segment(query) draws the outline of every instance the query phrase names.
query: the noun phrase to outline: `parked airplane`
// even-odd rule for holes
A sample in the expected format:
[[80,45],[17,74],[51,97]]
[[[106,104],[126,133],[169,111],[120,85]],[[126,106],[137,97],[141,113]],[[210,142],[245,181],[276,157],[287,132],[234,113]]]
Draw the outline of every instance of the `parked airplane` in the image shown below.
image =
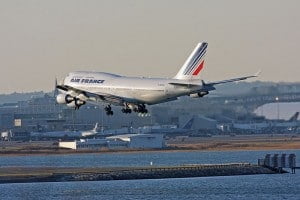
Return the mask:
[[117,129],[107,129],[97,133],[97,137],[102,137],[118,135],[129,134],[151,134],[155,133],[160,134],[182,134],[187,133],[193,131],[191,128],[194,122],[194,118],[192,118],[181,128],[180,128],[175,125],[162,125],[150,126],[146,126],[135,128],[128,126],[129,127],[124,127]]
[[194,122],[194,118],[191,118],[182,128],[175,125],[165,125],[149,126],[139,127],[138,129],[138,133],[153,133],[176,134],[183,134],[194,131],[192,129],[192,127]]
[[61,131],[43,132],[33,132],[29,135],[33,138],[55,138],[59,139],[64,138],[82,138],[94,136],[98,133],[97,128],[98,130],[98,124],[97,122],[94,128],[94,129],[86,131]]
[[128,126],[129,127],[124,127],[116,129],[107,129],[103,130],[96,135],[98,136],[102,136],[100,137],[107,136],[121,135],[126,134],[133,134],[137,133],[137,130],[135,128]]
[[132,111],[140,113],[147,113],[146,105],[151,105],[176,100],[178,97],[187,95],[193,98],[199,98],[209,94],[210,91],[215,90],[214,85],[243,80],[258,76],[258,74],[214,82],[207,83],[200,79],[200,73],[204,66],[204,59],[207,49],[208,44],[204,41],[203,43],[199,43],[187,59],[175,77],[170,79],[166,78],[127,77],[103,72],[97,72],[79,71],[69,73],[67,77],[65,77],[62,84],[56,85],[56,89],[60,90],[62,93],[57,95],[56,100],[58,104],[65,104],[69,107],[78,109],[88,101],[95,102],[103,102],[108,104],[105,108],[107,115],[114,115],[110,105],[123,106],[122,113],[131,113]]

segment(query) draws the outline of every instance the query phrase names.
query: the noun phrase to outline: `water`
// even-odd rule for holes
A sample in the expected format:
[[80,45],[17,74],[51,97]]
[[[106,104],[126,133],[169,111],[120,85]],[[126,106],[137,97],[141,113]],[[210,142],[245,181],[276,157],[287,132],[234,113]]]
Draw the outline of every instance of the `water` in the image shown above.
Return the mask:
[[[78,182],[42,183],[0,184],[0,199],[107,199],[169,199],[256,199],[300,199],[300,170],[295,174],[254,175],[246,176],[212,177],[173,179],[142,180],[114,181]],[[245,162],[256,163],[258,158],[262,158],[267,153],[296,153],[299,165],[300,150],[293,150],[289,151],[250,151],[216,152],[167,152],[135,153],[93,154],[38,156],[14,156],[0,157],[1,166],[87,166],[91,167],[96,166],[122,166],[149,165],[150,161],[153,161],[154,165],[176,165],[192,163],[213,163],[236,162]]]
[[210,152],[201,152],[197,151],[189,152],[148,152],[126,153],[81,154],[65,155],[52,155],[44,156],[46,155],[23,156],[0,156],[0,167],[11,166],[42,166],[65,167],[80,167],[125,166],[143,166],[150,165],[150,162],[153,162],[153,165],[172,165],[193,164],[197,163],[204,164],[216,164],[221,163],[244,162],[257,163],[257,158],[263,158],[268,153],[296,153],[300,155],[300,150],[285,150],[277,151],[242,151]]
[[264,175],[221,177],[188,178],[180,179],[168,179],[146,180],[114,181],[90,182],[76,182],[54,183],[37,183],[15,184],[8,184],[0,185],[1,192],[0,197],[2,199],[91,199],[142,199],[146,200],[167,199],[173,199],[177,200],[188,199],[266,199],[300,199],[299,176],[291,174],[285,174],[283,175]]

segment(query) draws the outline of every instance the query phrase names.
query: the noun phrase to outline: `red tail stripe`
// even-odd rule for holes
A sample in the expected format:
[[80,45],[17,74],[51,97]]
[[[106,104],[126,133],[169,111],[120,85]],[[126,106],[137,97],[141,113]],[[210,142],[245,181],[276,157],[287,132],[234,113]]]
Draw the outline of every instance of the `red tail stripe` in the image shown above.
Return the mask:
[[198,75],[201,70],[203,69],[204,65],[204,60],[203,60],[193,73],[192,75]]

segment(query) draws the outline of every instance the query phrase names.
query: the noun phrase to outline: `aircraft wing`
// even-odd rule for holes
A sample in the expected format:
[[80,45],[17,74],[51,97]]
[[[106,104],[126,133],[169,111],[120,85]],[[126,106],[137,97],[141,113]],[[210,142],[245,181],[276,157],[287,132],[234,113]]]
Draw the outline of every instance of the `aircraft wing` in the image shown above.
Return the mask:
[[[258,76],[260,72],[260,71],[258,72],[254,75],[242,77],[230,79],[220,81],[212,82],[203,82],[205,81],[201,80],[202,81],[202,85],[207,87],[209,86],[213,87],[215,85],[222,84],[226,83],[239,81],[249,79],[247,78],[251,78],[258,77]],[[199,83],[195,82],[180,83],[176,82],[171,82],[168,84],[172,85],[184,87],[190,88],[191,87],[197,87],[202,86]]]
[[[103,93],[94,93],[83,90],[66,85],[57,85],[56,88],[60,90],[62,90],[66,92],[73,92],[77,95],[75,96],[84,95],[87,99],[88,100],[93,100],[97,102],[101,101],[107,103],[109,103],[115,105],[124,105],[125,101],[127,103],[139,103],[135,101],[137,100],[121,97],[120,96]],[[85,100],[84,98],[83,100]]]

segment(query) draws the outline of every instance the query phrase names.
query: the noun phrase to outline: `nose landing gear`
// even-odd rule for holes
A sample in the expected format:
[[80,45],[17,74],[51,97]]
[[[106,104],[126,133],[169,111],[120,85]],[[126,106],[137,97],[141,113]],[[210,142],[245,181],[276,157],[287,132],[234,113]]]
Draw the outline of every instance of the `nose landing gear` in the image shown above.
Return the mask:
[[147,110],[145,105],[143,104],[139,104],[135,109],[134,107],[134,111],[140,113],[148,113],[148,110]]

